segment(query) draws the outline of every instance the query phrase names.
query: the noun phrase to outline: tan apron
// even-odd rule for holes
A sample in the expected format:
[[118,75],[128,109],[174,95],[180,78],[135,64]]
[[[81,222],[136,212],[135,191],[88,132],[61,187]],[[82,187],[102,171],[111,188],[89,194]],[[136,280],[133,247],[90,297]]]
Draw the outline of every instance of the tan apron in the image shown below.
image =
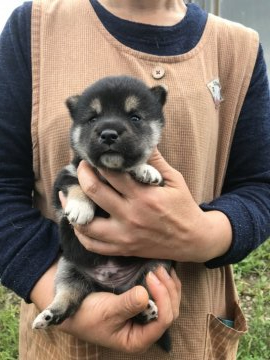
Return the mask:
[[[64,102],[67,97],[81,92],[85,87],[104,76],[125,74],[140,78],[151,86],[164,83],[168,88],[168,101],[165,108],[166,122],[164,134],[159,148],[168,162],[182,173],[197,203],[212,200],[220,195],[235,127],[253,71],[258,48],[258,35],[251,30],[210,15],[203,35],[197,46],[184,55],[165,57],[145,54],[125,47],[109,34],[97,17],[88,0],[34,0],[32,18],[33,107],[32,116],[32,132],[35,180],[35,204],[47,218],[54,219],[51,204],[51,189],[57,171],[69,162],[70,158],[68,135],[71,122]],[[173,351],[167,355],[154,344],[147,353],[140,355],[128,355],[86,343],[60,332],[54,326],[46,331],[33,331],[30,326],[37,312],[34,305],[22,304],[20,338],[20,360],[67,360],[108,359],[112,360],[131,359],[171,359],[192,360],[213,359],[220,360],[235,359],[239,337],[246,329],[246,322],[238,306],[238,300],[230,266],[209,270],[202,264],[182,263],[177,265],[177,271],[182,283],[181,317],[172,325]],[[209,87],[217,80],[220,82],[224,101],[219,105]],[[235,320],[234,329],[227,327],[217,317]],[[160,67],[165,75],[159,79]]]

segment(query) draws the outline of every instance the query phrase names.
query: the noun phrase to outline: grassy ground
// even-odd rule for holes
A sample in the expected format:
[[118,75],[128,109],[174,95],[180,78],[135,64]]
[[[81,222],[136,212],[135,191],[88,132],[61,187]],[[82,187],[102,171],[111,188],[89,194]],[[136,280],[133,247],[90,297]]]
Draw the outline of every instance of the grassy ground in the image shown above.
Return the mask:
[[[247,258],[239,264],[235,266],[235,271],[236,281],[240,296],[243,309],[247,317],[249,326],[249,333],[242,338],[240,342],[239,352],[237,360],[265,360],[270,359],[270,262],[270,240],[254,252]],[[18,334],[19,300],[13,295],[0,286],[0,360],[18,360],[18,355],[17,350]]]
[[9,292],[0,286],[0,360],[17,360],[18,358],[17,343],[18,345],[18,329],[19,307],[19,299]]
[[243,309],[248,321],[249,329],[249,333],[241,339],[238,358],[240,360],[265,360],[270,359],[270,239],[264,245],[260,247],[248,257],[240,263],[235,266],[235,277]]

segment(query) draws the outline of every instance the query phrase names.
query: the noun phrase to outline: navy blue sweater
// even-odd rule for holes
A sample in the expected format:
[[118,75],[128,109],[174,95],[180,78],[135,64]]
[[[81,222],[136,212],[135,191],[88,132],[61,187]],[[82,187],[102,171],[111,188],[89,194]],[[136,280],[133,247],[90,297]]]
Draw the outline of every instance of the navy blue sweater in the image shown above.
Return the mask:
[[[41,216],[40,212],[32,206],[32,193],[34,185],[34,177],[32,164],[31,121],[31,45],[30,41],[31,27],[31,2],[27,2],[13,12],[0,37],[0,178],[0,270],[1,282],[27,301],[31,290],[39,278],[49,267],[59,254],[59,243],[57,227],[53,222]],[[260,46],[249,89],[244,102],[235,133],[222,195],[209,204],[200,204],[205,211],[215,209],[224,212],[230,220],[233,230],[233,240],[230,250],[223,256],[205,263],[210,268],[217,267],[240,261],[267,238],[270,233],[270,104],[268,83],[262,49]],[[95,0],[91,0],[94,9],[106,28],[120,41],[129,47],[152,54],[168,56],[187,52],[197,44],[203,32],[208,15],[194,4],[188,6],[187,16],[178,24],[170,27],[149,26],[119,19],[108,12]]]

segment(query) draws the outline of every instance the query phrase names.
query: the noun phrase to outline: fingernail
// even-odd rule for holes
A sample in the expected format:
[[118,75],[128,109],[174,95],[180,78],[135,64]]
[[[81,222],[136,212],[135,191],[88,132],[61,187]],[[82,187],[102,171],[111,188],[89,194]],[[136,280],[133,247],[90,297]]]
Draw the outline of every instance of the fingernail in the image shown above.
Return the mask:
[[171,268],[170,272],[171,276],[177,276],[176,272],[174,268]]
[[171,278],[171,276],[170,275],[164,267],[161,267],[163,276],[168,280],[172,279]]
[[58,194],[60,201],[64,200],[64,195],[62,191],[59,191]]
[[150,280],[154,282],[155,284],[159,285],[160,283],[159,279],[157,278],[155,274],[154,274],[151,270],[148,274]]

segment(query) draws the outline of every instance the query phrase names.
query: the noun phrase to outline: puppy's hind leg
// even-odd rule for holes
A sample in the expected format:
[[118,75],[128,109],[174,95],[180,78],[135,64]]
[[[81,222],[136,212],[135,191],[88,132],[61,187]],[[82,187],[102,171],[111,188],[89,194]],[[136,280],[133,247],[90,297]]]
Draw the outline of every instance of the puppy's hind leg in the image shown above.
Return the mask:
[[56,278],[55,291],[55,296],[52,303],[36,317],[32,325],[32,329],[44,329],[51,325],[57,325],[63,322],[65,319],[74,314],[81,304],[83,300],[90,292],[89,286],[84,279],[81,274],[77,272],[73,265],[63,258],[61,258],[59,262]]

